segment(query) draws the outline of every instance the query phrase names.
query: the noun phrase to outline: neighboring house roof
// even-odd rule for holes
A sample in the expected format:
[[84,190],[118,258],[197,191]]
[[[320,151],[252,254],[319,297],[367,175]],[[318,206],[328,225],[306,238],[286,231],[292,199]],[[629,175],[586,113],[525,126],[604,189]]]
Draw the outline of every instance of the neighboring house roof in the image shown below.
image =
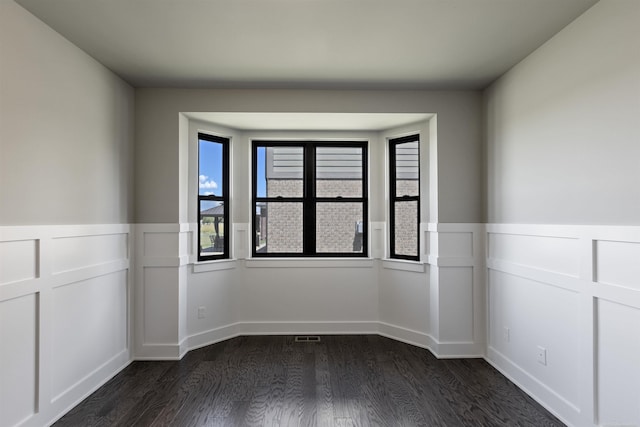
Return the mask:
[[221,204],[220,205],[204,210],[200,212],[202,217],[220,217],[224,216],[224,206],[225,205]]

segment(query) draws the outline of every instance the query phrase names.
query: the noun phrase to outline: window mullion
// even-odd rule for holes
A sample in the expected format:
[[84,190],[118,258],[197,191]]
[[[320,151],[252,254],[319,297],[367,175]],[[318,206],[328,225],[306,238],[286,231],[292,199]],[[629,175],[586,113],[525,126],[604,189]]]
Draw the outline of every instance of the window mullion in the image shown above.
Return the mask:
[[304,150],[304,168],[303,172],[304,186],[304,211],[303,228],[304,238],[303,251],[304,255],[315,255],[316,251],[316,202],[315,198],[316,192],[315,179],[316,175],[315,170],[315,144],[307,144]]
[[315,202],[318,203],[360,203],[364,202],[364,198],[360,197],[324,197],[320,198],[315,198]]

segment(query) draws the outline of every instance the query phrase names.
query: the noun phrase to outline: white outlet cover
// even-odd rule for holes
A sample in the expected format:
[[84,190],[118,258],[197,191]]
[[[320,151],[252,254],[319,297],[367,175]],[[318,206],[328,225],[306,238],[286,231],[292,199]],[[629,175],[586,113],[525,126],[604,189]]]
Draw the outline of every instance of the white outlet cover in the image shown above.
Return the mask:
[[547,364],[547,357],[546,348],[539,346],[537,348],[537,359],[538,363],[539,363],[546,366]]

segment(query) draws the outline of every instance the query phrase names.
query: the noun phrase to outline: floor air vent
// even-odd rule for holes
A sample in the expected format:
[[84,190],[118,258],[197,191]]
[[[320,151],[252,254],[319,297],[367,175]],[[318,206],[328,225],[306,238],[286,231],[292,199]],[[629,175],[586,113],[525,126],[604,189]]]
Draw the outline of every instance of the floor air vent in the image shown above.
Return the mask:
[[318,336],[296,336],[295,338],[295,342],[320,342],[320,337]]

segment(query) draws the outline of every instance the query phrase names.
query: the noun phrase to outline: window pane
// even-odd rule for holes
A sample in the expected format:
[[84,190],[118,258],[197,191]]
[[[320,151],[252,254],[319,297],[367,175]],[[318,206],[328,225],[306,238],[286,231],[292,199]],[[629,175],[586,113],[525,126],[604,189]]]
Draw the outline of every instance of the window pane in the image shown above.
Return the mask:
[[278,147],[257,147],[257,197],[303,197],[303,147]]
[[345,203],[338,202],[334,203],[316,203],[316,252],[321,253],[363,253],[363,247],[363,203]]
[[316,197],[362,197],[363,167],[363,149],[358,147],[316,147]]
[[396,202],[394,207],[395,219],[395,227],[394,231],[395,241],[395,255],[418,256],[418,201],[407,201],[405,202]]
[[303,203],[291,203],[269,202],[267,203],[258,203],[256,209],[256,229],[255,244],[257,253],[303,253]]
[[224,237],[225,233],[224,214],[224,207],[222,202],[216,201],[200,200],[200,256],[219,255],[224,254]]
[[199,144],[199,195],[209,195],[224,196],[223,191],[223,145],[224,144],[200,139]]
[[289,179],[270,179],[267,181],[266,192],[266,196],[262,197],[303,197],[303,180]]
[[413,142],[402,143],[396,145],[396,157],[395,161],[396,175],[396,194],[398,197],[407,196],[419,196],[419,143],[415,141]]

